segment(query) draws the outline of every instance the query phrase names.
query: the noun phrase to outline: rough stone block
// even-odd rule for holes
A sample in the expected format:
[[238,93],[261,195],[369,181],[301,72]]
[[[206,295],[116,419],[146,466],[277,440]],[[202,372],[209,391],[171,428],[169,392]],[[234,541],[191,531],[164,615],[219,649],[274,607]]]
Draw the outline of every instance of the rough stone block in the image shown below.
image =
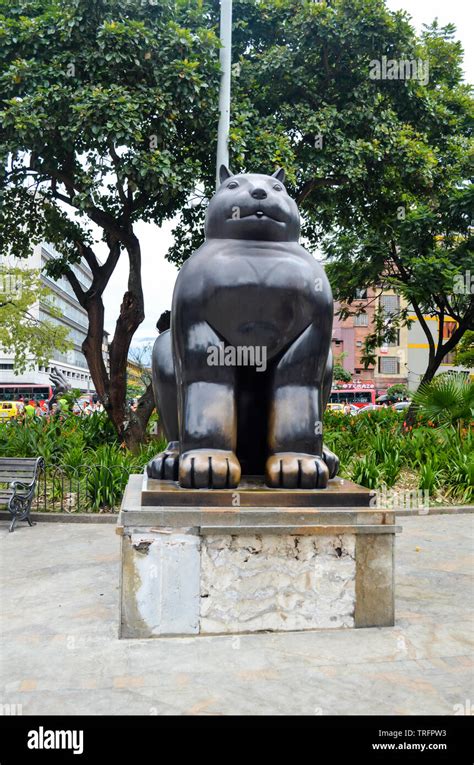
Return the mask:
[[267,630],[281,630],[286,631],[322,628],[352,627],[354,623],[355,591],[355,535],[331,537],[311,536],[256,535],[249,537],[237,536],[203,537],[201,567],[201,633],[232,633]]

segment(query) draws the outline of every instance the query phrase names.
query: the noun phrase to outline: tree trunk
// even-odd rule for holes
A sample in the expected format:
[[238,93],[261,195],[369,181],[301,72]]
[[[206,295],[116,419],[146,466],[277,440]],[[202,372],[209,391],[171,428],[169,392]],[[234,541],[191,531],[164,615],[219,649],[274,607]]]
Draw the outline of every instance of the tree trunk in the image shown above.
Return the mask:
[[105,408],[108,404],[108,396],[109,382],[107,370],[105,365],[102,351],[104,331],[104,307],[102,299],[100,295],[95,294],[86,301],[85,307],[87,311],[89,324],[86,338],[82,345],[82,349],[87,361],[90,373],[97,392]]
[[136,452],[145,441],[147,424],[155,406],[153,392],[151,383],[138,401],[137,411],[133,412],[131,410],[127,428],[125,434],[125,442],[130,450]]
[[[124,295],[116,325],[114,336],[109,348],[110,368],[110,380],[108,406],[107,411],[113,422],[121,439],[131,450],[135,451],[143,440],[147,423],[143,421],[148,408],[144,406],[138,418],[133,415],[126,400],[128,354],[133,336],[144,318],[144,304],[141,280],[141,255],[139,243],[135,236],[131,235],[127,250],[129,257],[130,270],[128,284],[128,290]],[[151,413],[151,408],[148,417]]]
[[[141,398],[136,412],[131,411],[126,400],[127,378],[127,361],[131,342],[135,332],[144,318],[144,305],[141,278],[141,256],[139,243],[132,231],[127,234],[127,249],[130,267],[128,289],[124,295],[116,325],[114,336],[109,348],[110,372],[106,367],[103,354],[104,324],[104,308],[102,295],[110,274],[104,274],[104,267],[93,269],[94,277],[93,284],[87,293],[82,293],[73,273],[69,273],[68,277],[81,305],[87,310],[89,323],[87,336],[82,346],[96,390],[107,414],[113,423],[119,437],[131,450],[136,451],[144,440],[146,435],[146,427],[154,406],[153,395],[150,386]],[[111,249],[111,273],[119,255],[119,250],[114,242],[115,251]]]
[[[429,346],[429,359],[427,368],[419,385],[431,382],[443,360],[450,351],[454,349],[465,333],[471,326],[473,317],[474,309],[471,301],[471,306],[466,313],[462,321],[460,321],[456,329],[446,343],[443,344],[442,329],[445,315],[444,310],[441,313],[442,320],[438,329],[438,343],[436,349],[431,333],[424,320],[421,310],[414,300],[413,305],[415,312],[428,340]],[[405,421],[407,426],[413,426],[416,414],[416,409],[413,403],[409,407]]]

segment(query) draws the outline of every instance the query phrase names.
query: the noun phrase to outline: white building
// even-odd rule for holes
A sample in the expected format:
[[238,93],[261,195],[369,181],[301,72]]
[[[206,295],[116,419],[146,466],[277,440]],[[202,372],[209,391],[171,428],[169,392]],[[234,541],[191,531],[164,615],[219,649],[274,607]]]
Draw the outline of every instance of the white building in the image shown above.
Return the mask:
[[[93,393],[95,390],[81,346],[87,335],[88,321],[87,313],[80,305],[66,277],[54,281],[42,273],[42,281],[50,292],[49,300],[59,312],[60,318],[50,316],[47,305],[40,301],[31,308],[30,313],[38,320],[48,320],[67,328],[74,347],[65,352],[56,351],[46,367],[34,367],[18,375],[14,373],[13,357],[3,352],[0,345],[0,390],[2,386],[19,384],[50,385],[49,375],[53,366],[65,376],[72,389],[79,389],[85,393]],[[43,243],[35,247],[30,258],[15,263],[27,268],[42,269],[47,261],[55,257],[55,250],[50,244]],[[82,262],[71,267],[84,290],[88,289],[92,282],[92,274],[86,263]],[[103,354],[108,368],[108,350],[107,333],[104,333]]]

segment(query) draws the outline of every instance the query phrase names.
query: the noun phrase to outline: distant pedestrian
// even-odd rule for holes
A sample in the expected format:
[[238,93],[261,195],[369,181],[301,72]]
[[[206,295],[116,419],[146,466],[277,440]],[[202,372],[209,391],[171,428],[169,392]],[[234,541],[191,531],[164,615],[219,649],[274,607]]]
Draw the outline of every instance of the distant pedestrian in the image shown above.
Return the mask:
[[95,408],[94,404],[89,401],[84,401],[82,411],[84,415],[89,416],[94,412]]
[[36,407],[33,405],[31,401],[25,406],[25,413],[27,418],[31,418],[35,416]]
[[39,417],[43,417],[45,413],[42,406],[42,402],[38,400],[36,403],[35,412],[35,416]]
[[67,399],[66,398],[62,398],[58,400],[58,402],[60,406],[60,410],[62,414],[67,415],[69,412],[69,403]]

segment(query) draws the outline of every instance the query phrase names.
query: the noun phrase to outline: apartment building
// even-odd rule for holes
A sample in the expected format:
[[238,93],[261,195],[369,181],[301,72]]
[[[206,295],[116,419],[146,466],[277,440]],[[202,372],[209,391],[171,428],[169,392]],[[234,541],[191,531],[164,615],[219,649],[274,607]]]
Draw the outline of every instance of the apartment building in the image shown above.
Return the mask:
[[402,298],[389,289],[380,295],[380,290],[374,287],[359,290],[357,297],[351,308],[358,313],[342,320],[336,314],[340,307],[338,303],[335,304],[332,349],[336,358],[342,353],[344,357],[341,362],[343,367],[352,374],[354,382],[368,383],[372,381],[379,396],[395,383],[407,383],[407,350],[408,336],[406,327],[400,328],[393,341],[382,346],[376,352],[376,363],[365,369],[362,362],[365,340],[374,329],[374,316],[381,307],[388,323],[391,317],[400,311]]

